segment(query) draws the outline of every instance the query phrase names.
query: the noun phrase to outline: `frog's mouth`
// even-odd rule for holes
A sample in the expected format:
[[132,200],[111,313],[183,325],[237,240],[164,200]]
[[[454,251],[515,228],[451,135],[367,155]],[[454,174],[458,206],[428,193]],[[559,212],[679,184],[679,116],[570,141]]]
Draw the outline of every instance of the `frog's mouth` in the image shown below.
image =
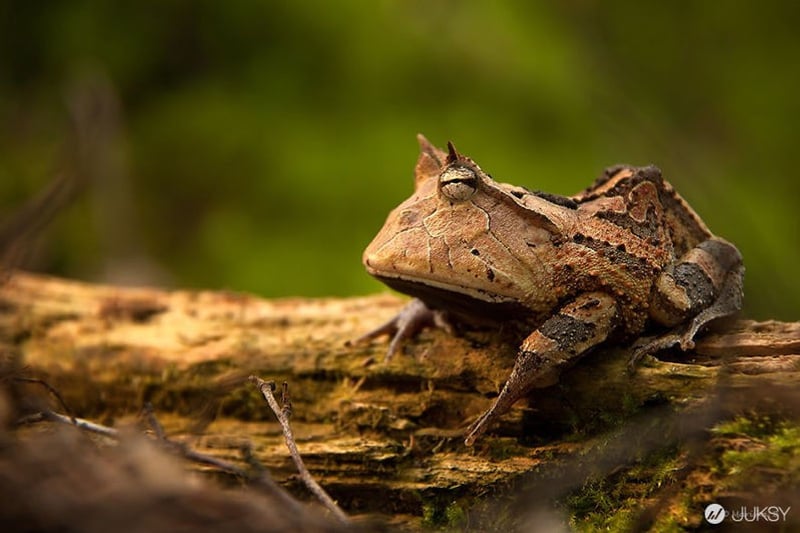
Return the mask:
[[473,317],[477,316],[495,321],[500,321],[512,319],[523,319],[531,315],[531,310],[512,299],[507,298],[478,289],[465,288],[440,284],[434,284],[429,280],[422,281],[411,278],[391,277],[375,273],[370,273],[377,279],[391,288],[399,292],[419,298],[431,308],[449,311],[460,317]]

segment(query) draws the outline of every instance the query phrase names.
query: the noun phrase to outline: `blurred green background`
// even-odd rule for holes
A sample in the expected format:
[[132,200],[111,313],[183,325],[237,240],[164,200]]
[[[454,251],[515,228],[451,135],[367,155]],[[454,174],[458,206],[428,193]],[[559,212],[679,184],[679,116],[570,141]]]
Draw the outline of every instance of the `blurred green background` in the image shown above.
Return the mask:
[[611,163],[657,164],[716,232],[738,244],[746,259],[746,313],[755,318],[799,319],[800,285],[797,281],[800,183],[795,174],[800,113],[800,39],[796,33],[800,4],[792,2],[725,3],[680,1],[667,3],[569,1],[556,3],[424,1],[410,0],[307,2],[238,0],[4,1],[0,6],[0,215],[7,216],[61,172],[84,172],[92,178],[89,187],[57,217],[23,259],[27,268],[90,280],[249,291],[268,297],[366,294],[384,289],[363,271],[359,256],[392,207],[410,194],[417,149],[414,135],[421,131],[440,147],[450,140],[499,180],[562,194],[578,192]]

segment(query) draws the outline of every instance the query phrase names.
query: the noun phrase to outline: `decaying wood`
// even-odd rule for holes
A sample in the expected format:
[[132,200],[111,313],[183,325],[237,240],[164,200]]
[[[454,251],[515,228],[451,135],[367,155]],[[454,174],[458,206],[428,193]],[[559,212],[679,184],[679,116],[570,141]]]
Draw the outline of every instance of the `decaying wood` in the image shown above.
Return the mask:
[[389,362],[383,360],[386,344],[349,345],[349,341],[391,317],[405,302],[391,295],[343,299],[288,299],[271,301],[235,293],[128,289],[92,285],[19,272],[11,276],[0,289],[0,342],[5,353],[18,357],[27,375],[46,380],[62,394],[76,416],[122,427],[134,420],[146,402],[151,402],[169,438],[190,444],[195,450],[232,461],[241,461],[239,449],[247,443],[275,480],[302,494],[280,427],[247,376],[291,383],[293,410],[292,424],[300,453],[314,477],[350,514],[421,515],[425,498],[478,496],[529,478],[532,473],[597,449],[609,431],[648,412],[693,413],[718,397],[722,383],[728,396],[760,386],[762,401],[771,392],[794,388],[800,377],[800,323],[732,321],[703,337],[691,354],[669,353],[645,360],[632,375],[626,369],[628,354],[624,349],[608,349],[592,354],[566,374],[559,385],[533,393],[529,407],[521,404],[472,449],[463,445],[463,431],[488,405],[513,366],[514,343],[504,342],[507,332],[467,331],[456,337],[428,331]]

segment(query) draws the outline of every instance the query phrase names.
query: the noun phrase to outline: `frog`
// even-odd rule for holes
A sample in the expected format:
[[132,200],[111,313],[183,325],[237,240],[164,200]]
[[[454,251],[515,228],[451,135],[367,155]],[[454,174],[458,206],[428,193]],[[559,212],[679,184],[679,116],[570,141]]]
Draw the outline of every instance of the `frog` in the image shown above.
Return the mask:
[[385,222],[363,253],[363,263],[368,273],[392,289],[414,297],[395,317],[358,339],[363,342],[389,334],[388,359],[425,328],[438,327],[454,333],[454,324],[516,324],[523,332],[511,373],[492,403],[466,430],[464,444],[471,446],[520,400],[536,389],[557,385],[562,373],[601,345],[629,346],[632,365],[645,355],[674,347],[684,351],[693,349],[696,335],[711,322],[737,313],[742,308],[744,268],[742,255],[732,243],[714,234],[655,166],[614,165],[604,170],[591,186],[572,196],[563,196],[499,182],[448,141],[447,151],[436,147],[420,133],[413,194],[391,211]]

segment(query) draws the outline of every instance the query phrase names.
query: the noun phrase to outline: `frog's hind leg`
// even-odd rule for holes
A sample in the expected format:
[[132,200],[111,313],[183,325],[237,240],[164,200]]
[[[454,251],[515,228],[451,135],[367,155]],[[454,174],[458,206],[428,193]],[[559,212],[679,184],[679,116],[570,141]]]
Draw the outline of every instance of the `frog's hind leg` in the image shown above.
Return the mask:
[[465,439],[467,446],[471,445],[501,416],[532,389],[546,387],[556,383],[560,373],[593,347],[605,340],[613,329],[617,311],[616,300],[603,292],[592,292],[580,295],[561,309],[559,313],[551,317],[523,341],[512,372],[499,395],[489,409],[470,426]]
[[663,273],[656,282],[650,314],[653,319],[663,325],[672,326],[672,330],[663,335],[645,340],[634,347],[631,366],[644,355],[679,344],[683,351],[694,348],[694,338],[698,331],[712,320],[733,314],[740,310],[742,305],[744,268],[741,255],[733,245],[717,237],[704,241],[688,252],[674,268]]

